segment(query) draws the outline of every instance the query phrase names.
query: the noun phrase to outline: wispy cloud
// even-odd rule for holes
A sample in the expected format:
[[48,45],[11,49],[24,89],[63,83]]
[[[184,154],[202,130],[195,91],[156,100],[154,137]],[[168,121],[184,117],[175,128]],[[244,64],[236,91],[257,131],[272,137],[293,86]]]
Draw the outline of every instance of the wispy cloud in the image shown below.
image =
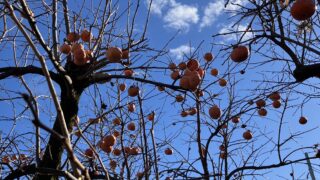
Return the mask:
[[211,26],[213,23],[222,12],[224,8],[224,1],[219,0],[219,1],[213,3],[209,3],[204,10],[204,15],[201,20],[200,27],[201,28],[209,26]]
[[[162,17],[164,22],[164,26],[170,28],[177,30],[183,30],[181,31],[186,32],[189,30],[190,26],[198,23],[200,18],[199,19],[198,9],[196,6],[188,5],[180,3],[175,0],[153,0],[152,2],[151,9],[151,13],[158,15]],[[150,1],[151,0],[146,0],[146,2],[149,6]]]
[[[225,14],[226,11],[235,11],[239,9],[248,2],[244,0],[230,0],[226,8],[225,5],[225,0],[212,0],[205,5],[203,12],[199,13],[199,9],[197,3],[196,5],[184,4],[175,0],[153,0],[151,7],[151,13],[155,14],[161,17],[164,23],[164,27],[165,27],[177,30],[181,30],[187,33],[191,26],[197,26],[201,29],[203,28],[212,26],[221,16]],[[146,2],[149,6],[150,0],[146,0]]]
[[170,54],[174,56],[176,58],[180,60],[182,59],[185,54],[187,55],[193,52],[196,49],[193,47],[189,47],[191,46],[184,44],[186,45],[182,45],[176,48],[172,49],[169,50]]
[[196,24],[199,20],[198,10],[197,7],[186,5],[181,4],[179,3],[170,9],[164,17],[164,21],[166,24],[165,26],[178,30],[188,31],[190,27],[192,24]]
[[208,3],[208,4],[204,10],[204,14],[202,18],[201,19],[200,25],[200,29],[202,28],[211,26],[219,17],[223,12],[228,11],[234,11],[240,9],[241,6],[238,5],[243,5],[247,3],[246,1],[242,0],[230,0],[230,1],[227,7],[225,7],[225,1],[223,0],[216,0],[213,2]]
[[[219,33],[221,34],[225,34],[225,35],[221,37],[223,37],[223,41],[234,41],[238,40],[243,34],[242,41],[252,38],[255,35],[251,32],[248,32],[247,30],[247,26],[245,25],[238,25],[233,27],[231,26],[235,23],[230,23],[232,24],[225,25],[220,29]],[[238,32],[240,33],[233,33],[235,32],[239,31]]]
[[[176,4],[175,0],[154,0],[152,1],[151,10],[150,8],[151,13],[159,15],[162,15],[162,11],[167,7],[168,7],[172,6]],[[146,1],[148,8],[150,4],[150,0],[146,0]]]

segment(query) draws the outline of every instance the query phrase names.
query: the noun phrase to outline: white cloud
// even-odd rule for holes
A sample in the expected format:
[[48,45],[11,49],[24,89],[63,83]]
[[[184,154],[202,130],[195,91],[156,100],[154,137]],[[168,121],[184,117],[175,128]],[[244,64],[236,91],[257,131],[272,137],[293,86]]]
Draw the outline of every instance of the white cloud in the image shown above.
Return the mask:
[[[243,6],[249,2],[242,0],[230,0],[226,8],[225,5],[225,0],[212,0],[207,4],[203,10],[203,14],[202,17],[199,17],[199,11],[197,6],[195,5],[184,4],[179,2],[176,0],[153,0],[151,7],[151,13],[158,15],[163,19],[164,25],[165,27],[186,32],[190,29],[190,27],[196,25],[200,27],[200,32],[202,28],[203,28],[212,26],[214,22],[228,11],[230,12],[238,10]],[[151,0],[145,0],[148,6]]]
[[240,9],[241,7],[242,6],[248,3],[247,1],[241,0],[231,0],[228,5],[227,4],[226,10],[228,10],[232,11]]
[[[169,6],[170,8],[170,6],[174,6],[176,4],[175,0],[153,0],[151,6],[150,12],[154,14],[161,15],[162,15],[162,13],[163,9]],[[146,1],[148,8],[150,4],[150,0],[146,0]]]
[[164,17],[164,22],[167,24],[164,26],[169,27],[178,30],[188,31],[190,27],[192,24],[196,24],[199,20],[198,10],[197,7],[193,6],[185,5],[178,3],[175,6],[168,10],[167,14]]
[[[226,25],[221,29],[220,29],[219,33],[222,34],[226,33],[226,34],[222,36],[224,41],[234,41],[238,40],[243,34],[242,41],[243,41],[253,37],[255,35],[251,32],[245,32],[247,28],[247,26],[245,25],[238,25],[233,27],[231,26],[235,23],[230,23],[232,24]],[[236,33],[231,33],[237,31],[242,31],[244,32]]]
[[189,52],[192,52],[196,49],[193,47],[188,46],[190,45],[182,45],[176,48],[172,49],[169,50],[170,54],[171,54],[177,58],[177,59],[181,60],[186,53],[187,55],[191,53]]
[[219,1],[213,3],[209,3],[207,6],[204,11],[204,16],[203,16],[200,24],[200,28],[207,27],[207,26],[211,26],[216,19],[222,12],[224,8],[224,1],[219,0]]
[[[153,0],[152,2],[151,9],[151,13],[158,15],[162,17],[165,24],[164,26],[170,28],[172,28],[176,30],[182,30],[185,32],[187,32],[192,24],[197,24],[199,20],[198,9],[196,6],[188,5],[180,3],[175,0]],[[149,6],[150,2],[150,0],[146,0],[147,5]]]
[[247,3],[246,1],[242,0],[230,0],[230,1],[226,8],[225,7],[225,0],[215,0],[214,2],[210,2],[206,7],[204,10],[204,15],[201,20],[200,27],[201,28],[207,27],[212,25],[217,19],[224,11],[234,11],[240,9],[240,6],[238,5],[243,5]]

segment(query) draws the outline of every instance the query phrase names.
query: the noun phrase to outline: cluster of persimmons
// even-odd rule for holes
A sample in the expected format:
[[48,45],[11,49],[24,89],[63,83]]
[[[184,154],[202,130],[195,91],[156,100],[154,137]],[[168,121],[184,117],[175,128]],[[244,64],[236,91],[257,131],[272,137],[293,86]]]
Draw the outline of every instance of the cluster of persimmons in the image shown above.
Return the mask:
[[[170,77],[175,81],[179,81],[179,86],[183,89],[194,93],[199,97],[203,96],[203,91],[199,88],[202,82],[206,72],[197,59],[192,58],[187,60],[187,62],[182,62],[177,65],[174,63],[170,63],[168,67],[171,71]],[[89,46],[85,43],[90,43],[94,37],[90,31],[85,29],[80,33],[72,32],[68,34],[60,48],[61,53],[72,57],[72,62],[77,66],[83,66],[91,62],[93,58],[93,52],[89,49],[85,48]],[[138,155],[142,150],[138,147],[129,147],[127,146],[122,149],[116,148],[117,138],[121,135],[119,131],[115,130],[113,132],[105,136],[99,141],[98,146],[103,152],[116,156],[120,156],[123,154],[127,156],[133,156]],[[316,12],[316,6],[314,0],[297,0],[291,5],[290,13],[293,18],[298,21],[303,21],[308,19]],[[273,92],[264,99],[262,98],[255,101],[250,101],[249,104],[252,105],[255,103],[258,115],[263,117],[267,115],[267,99],[272,100],[271,104],[273,108],[281,108],[281,97],[279,92]],[[108,47],[106,51],[106,59],[111,63],[119,63],[124,59],[129,59],[129,49],[122,49],[118,47]],[[246,61],[250,56],[249,48],[243,45],[235,45],[230,55],[230,59],[236,63],[240,63]],[[130,97],[135,97],[139,95],[140,91],[139,87],[133,85],[127,88],[126,84],[123,83],[119,85],[119,89],[122,93],[125,89]],[[220,107],[218,105],[214,105],[208,109],[208,113],[211,118],[216,120],[220,118],[222,114]],[[20,155],[6,156],[2,157],[2,163],[9,163],[13,161],[23,161],[27,159],[27,155],[21,154]],[[181,112],[181,116],[184,117],[197,114],[197,108],[193,107]],[[208,63],[213,61],[214,57],[210,51],[204,54],[203,59]],[[84,153],[87,158],[95,158],[94,149],[87,148]],[[252,133],[249,129],[242,133],[245,140],[250,140],[254,137]],[[124,124],[119,116],[112,120],[113,126],[123,126]],[[124,76],[130,77],[134,76],[134,71],[127,67],[123,72]],[[137,129],[134,122],[130,122],[126,124],[127,131],[134,131]],[[227,79],[221,78],[217,81],[222,88],[228,85]],[[128,103],[127,107],[129,112],[134,112],[136,108],[134,103]],[[176,102],[182,102],[186,99],[183,95],[179,94],[175,96]],[[221,152],[220,155],[221,158],[226,158],[225,148],[223,144],[219,148]],[[211,75],[216,77],[219,76],[219,69],[213,68],[210,72]],[[288,7],[289,0],[280,0],[280,4],[282,8]],[[299,124],[306,124],[308,119],[302,115],[299,120]],[[170,155],[174,154],[172,148],[166,148],[163,154]],[[240,123],[240,116],[231,117],[231,122],[236,123]],[[148,120],[153,121],[155,117],[155,113],[153,112],[147,116]],[[114,169],[117,165],[117,161],[111,160],[110,163],[110,167]],[[98,117],[97,119],[90,119],[91,123],[97,123],[101,122]],[[76,120],[76,124],[80,123],[80,119],[77,116]],[[164,87],[158,86],[159,91],[163,91]],[[76,135],[80,136],[82,134],[77,131]],[[226,128],[225,124],[222,128]]]

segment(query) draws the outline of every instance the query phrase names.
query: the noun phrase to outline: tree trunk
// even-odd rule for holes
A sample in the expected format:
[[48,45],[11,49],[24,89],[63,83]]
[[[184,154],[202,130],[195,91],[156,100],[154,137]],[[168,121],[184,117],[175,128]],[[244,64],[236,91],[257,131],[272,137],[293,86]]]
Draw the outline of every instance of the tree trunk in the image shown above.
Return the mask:
[[[48,143],[43,157],[41,162],[40,163],[39,167],[50,168],[54,169],[59,170],[61,165],[61,160],[64,149],[62,141],[54,135],[50,135],[50,138]],[[67,126],[67,127],[70,133],[71,132],[75,121],[71,120],[76,117],[78,112],[78,104],[80,96],[82,91],[79,92],[69,93],[65,89],[61,89],[61,100],[60,104],[63,111]],[[34,179],[38,179],[55,180],[59,178],[57,176],[47,175],[39,175]],[[53,130],[62,135],[61,131],[61,127],[57,116],[53,128]]]

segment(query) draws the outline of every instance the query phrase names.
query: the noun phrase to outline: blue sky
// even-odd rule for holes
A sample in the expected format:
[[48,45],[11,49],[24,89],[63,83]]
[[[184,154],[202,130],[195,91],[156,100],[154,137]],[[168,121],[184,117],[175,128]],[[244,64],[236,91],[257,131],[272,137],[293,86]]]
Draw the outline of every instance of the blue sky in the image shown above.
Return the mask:
[[[156,45],[160,42],[166,41],[178,31],[181,31],[171,45],[170,50],[171,54],[180,59],[182,52],[189,53],[191,47],[193,51],[202,40],[206,40],[204,44],[208,47],[212,40],[211,36],[215,33],[220,33],[227,32],[233,29],[239,28],[239,30],[245,29],[245,24],[240,24],[232,28],[233,21],[229,16],[234,14],[230,10],[238,10],[240,6],[234,5],[230,5],[226,10],[224,7],[224,1],[220,0],[216,1],[186,1],[164,0],[157,1],[154,1],[151,9],[152,15],[150,23],[149,35],[152,37],[150,41]],[[237,35],[229,35],[221,39],[217,40],[226,42],[237,40]],[[244,4],[245,1],[235,1],[236,4]]]
[[[169,52],[166,56],[159,57],[160,61],[157,65],[165,66],[172,61],[176,63],[187,60],[183,53],[187,56],[197,48],[200,43],[204,41],[198,52],[199,61],[203,64],[201,58],[204,53],[210,51],[217,56],[212,66],[219,68],[221,75],[225,73],[228,67],[234,67],[234,81],[239,80],[236,93],[239,98],[249,94],[253,96],[259,95],[260,92],[253,90],[257,87],[269,87],[273,84],[266,84],[260,85],[258,81],[266,77],[271,80],[279,78],[280,74],[267,72],[271,69],[280,73],[282,65],[275,63],[262,66],[249,65],[245,74],[241,75],[237,72],[245,67],[247,63],[235,64],[228,59],[229,51],[217,55],[221,46],[212,46],[211,43],[218,43],[226,46],[237,42],[238,35],[230,35],[213,39],[212,35],[218,33],[224,33],[232,29],[244,30],[247,26],[245,21],[231,28],[236,19],[229,17],[234,15],[232,11],[238,10],[239,6],[231,5],[224,9],[224,0],[154,0],[147,36],[150,47],[161,49],[174,35],[174,40],[165,48]],[[179,115],[181,110],[180,104],[174,104],[174,98],[160,93],[151,86],[147,85],[144,93],[151,97],[155,95],[154,100],[147,101],[144,107],[148,113],[155,109],[157,113],[163,110],[163,114],[157,115],[156,137],[160,142],[166,137],[173,137],[177,134],[181,133],[179,137],[174,139],[173,143],[167,144],[187,155],[186,140],[195,130],[194,117],[181,118]],[[283,129],[283,137],[289,136],[291,132],[297,132],[319,126],[317,119],[320,113],[314,109],[319,106],[315,98],[303,106],[303,115],[307,116],[309,120],[308,124],[304,126],[297,124],[302,110],[298,107],[293,107],[288,110],[285,117],[286,124]],[[266,118],[257,117],[255,112],[252,118],[249,113],[242,117],[242,121],[250,120],[247,126],[252,127],[253,132],[258,134],[265,130],[269,136],[275,139],[281,110],[275,110],[268,108],[269,112]],[[89,95],[95,93],[91,87],[82,95],[79,115],[83,123],[94,114],[94,104]],[[50,127],[55,117],[55,112],[51,101],[43,97],[44,101],[40,103],[44,110],[40,115]],[[318,129],[287,146],[296,147],[318,143],[317,138],[319,134]],[[47,94],[47,88],[42,78],[36,78],[32,76],[26,76],[26,80],[31,84],[37,95]],[[272,171],[261,179],[278,179],[283,176],[289,179],[290,166]],[[141,33],[147,10],[147,1],[143,1],[134,32]],[[227,99],[228,95],[223,88],[215,84],[210,91],[215,93],[225,91],[217,103],[224,109],[227,105]],[[11,79],[7,81],[2,81],[1,85],[7,88],[25,92],[22,87],[17,85],[17,80]],[[33,126],[26,118],[17,123],[16,131],[32,130]],[[14,114],[9,102],[1,102],[3,116]],[[170,76],[169,72],[160,72],[151,78],[163,82],[172,82],[165,78]],[[208,151],[217,159],[219,142],[222,138],[217,138]],[[277,161],[276,156],[273,152],[264,154],[260,159],[271,163]],[[290,95],[292,105],[298,104],[305,98],[297,93]],[[262,56],[252,53],[249,62],[260,62],[264,60]],[[7,125],[12,125],[12,122],[1,121],[0,128],[4,133],[8,133]],[[297,176],[305,173],[307,165],[298,165],[296,170]],[[250,142],[250,146],[257,146],[266,142],[268,138],[260,137],[255,143]],[[169,158],[160,153],[161,158],[170,161],[179,160],[182,158],[177,154]],[[241,139],[243,129],[239,128],[235,131],[233,140]],[[314,90],[303,85],[299,85],[295,90],[313,92]],[[197,158],[195,142],[191,146],[191,158]],[[142,63],[152,54],[144,54],[137,60],[137,64]],[[114,87],[99,85],[102,91],[113,91]],[[211,82],[217,79],[207,74],[206,81]],[[241,148],[234,153],[248,153],[246,148]],[[121,0],[119,9],[126,8],[126,2]],[[239,0],[233,0],[234,3],[243,5],[247,1]],[[73,2],[72,10],[76,11],[80,8]],[[305,83],[316,84],[317,80],[311,79]],[[271,49],[265,48],[261,52],[269,53]],[[204,138],[208,134],[209,130],[205,129],[203,134]],[[295,157],[301,157],[303,152],[299,151]],[[206,121],[214,123],[209,118],[203,118]],[[177,122],[178,126],[171,126],[172,122]],[[120,24],[125,24],[125,16]],[[125,81],[129,86],[133,81]],[[187,101],[188,105],[192,106],[193,102]],[[246,34],[248,39],[253,34]],[[62,32],[60,39],[65,38]],[[45,34],[46,29],[40,29]],[[179,124],[180,120],[187,122]],[[6,93],[0,95],[5,98]],[[115,118],[111,114],[108,118]],[[19,104],[19,110],[23,105]],[[146,126],[150,129],[150,123]],[[267,146],[267,150],[273,146]]]
[[[211,50],[212,46],[210,45],[212,42],[227,45],[234,43],[238,40],[239,36],[235,35],[229,35],[213,39],[211,36],[217,33],[223,33],[228,32],[233,29],[246,30],[246,21],[231,27],[237,19],[229,17],[233,15],[233,10],[238,10],[238,6],[232,5],[225,9],[223,0],[202,1],[154,0],[148,35],[152,46],[160,48],[165,43],[180,30],[168,47],[169,55],[168,62],[172,60],[177,63],[186,58],[182,56],[183,52],[189,55],[190,50],[193,51],[199,44],[202,40],[204,42],[200,49],[199,56],[203,53]],[[253,90],[257,87],[263,88],[272,86],[272,83],[259,85],[259,81],[266,77],[270,80],[278,80],[281,74],[266,72],[271,69],[276,72],[281,72],[283,64],[274,62],[265,66],[249,66],[243,76],[239,74],[235,75],[235,80],[241,80],[237,87],[237,93],[240,97],[245,94],[251,93],[258,96],[259,92]],[[319,126],[317,119],[319,112],[314,110],[314,107],[318,105],[316,99],[314,99],[305,104],[303,108],[293,107],[288,109],[283,120],[287,123],[283,126],[282,137],[284,138],[289,137],[291,133],[299,132]],[[258,134],[265,130],[269,137],[276,139],[276,135],[280,116],[280,112],[283,108],[279,110],[274,110],[268,107],[268,115],[265,119],[257,116],[250,118],[250,126],[259,128],[252,130]],[[290,179],[291,166],[285,168],[273,169],[263,177],[256,177],[256,179]],[[318,134],[318,129],[292,142],[286,147],[300,147],[307,145],[311,146],[319,141],[311,137],[316,137]],[[223,72],[227,70],[227,65],[221,66],[228,57],[228,53],[224,56],[219,56],[213,64]],[[307,165],[294,166],[295,172],[295,177],[306,178]],[[277,161],[275,152],[272,153],[267,153],[259,160],[266,160],[266,164],[272,163]],[[300,104],[304,97],[296,93],[292,93],[290,96],[292,106]],[[304,126],[298,125],[298,120],[301,115],[307,116],[309,120],[308,124]],[[252,53],[250,62],[262,62],[264,57]],[[303,85],[300,85],[294,89],[306,92],[312,92],[313,90]],[[267,138],[259,137],[259,139],[252,144],[257,146],[262,144],[268,140]],[[246,63],[237,65],[227,62],[232,67],[236,66],[235,70],[238,71],[245,67]],[[236,139],[242,136],[242,128],[234,134]],[[300,151],[293,157],[304,157],[304,151]],[[238,4],[244,5],[246,1],[237,0],[239,1],[230,1]],[[270,49],[261,48],[261,52],[266,53],[271,53]],[[212,51],[214,54],[218,53],[219,47],[215,46]],[[313,78],[305,82],[308,84],[316,83]],[[213,153],[218,144],[214,144],[210,149]],[[176,148],[180,149],[184,145],[179,144],[177,139]],[[183,142],[187,136],[182,136],[180,143]],[[249,116],[243,116],[243,120],[248,120]],[[177,121],[182,118],[173,115]],[[224,106],[226,102],[221,101],[221,106]],[[245,35],[249,38],[254,34],[249,34]],[[294,81],[290,77],[287,81]],[[267,146],[266,150],[271,148],[271,146]],[[208,80],[214,80],[210,76]],[[279,49],[275,51],[282,53]],[[309,153],[313,155],[312,149]],[[191,125],[190,130],[194,128]],[[317,163],[317,160],[313,162]]]
[[[239,36],[235,35],[229,35],[213,39],[211,35],[218,33],[224,33],[234,29],[245,30],[247,25],[245,21],[232,27],[237,18],[229,18],[234,14],[233,10],[238,10],[238,6],[232,5],[225,9],[223,0],[200,1],[159,0],[154,2],[149,29],[149,36],[151,44],[156,47],[160,47],[179,30],[181,30],[169,46],[168,49],[170,56],[170,60],[177,63],[184,59],[183,53],[189,54],[190,50],[192,51],[198,46],[201,41],[204,41],[199,54],[211,50],[211,42],[228,45],[234,43],[238,40]],[[313,99],[304,104],[303,108],[297,107],[293,107],[288,109],[283,120],[287,123],[283,126],[282,137],[284,138],[289,137],[291,133],[299,132],[319,126],[318,120],[319,112],[313,108],[318,106],[317,99]],[[264,78],[271,80],[279,79],[280,74],[267,72],[271,69],[276,72],[281,72],[284,65],[276,62],[264,66],[249,66],[243,76],[239,74],[235,76],[235,80],[240,80],[240,84],[236,87],[239,97],[243,93],[247,95],[248,93],[259,94],[259,92],[251,91],[258,87],[262,88],[272,86],[272,83],[259,85],[258,81]],[[268,107],[268,116],[265,118],[255,116],[249,121],[251,126],[260,127],[255,131],[258,133],[264,130],[268,133],[268,137],[276,139],[276,135],[280,117],[280,112],[284,109],[274,110]],[[307,145],[312,145],[318,143],[317,139],[313,138],[318,136],[319,131],[317,129],[291,143],[286,147],[301,147]],[[290,179],[289,173],[292,167],[288,166],[286,168],[272,169],[263,177],[256,177],[256,179]],[[303,164],[294,166],[295,176],[304,179],[306,175],[307,166]],[[290,106],[299,105],[305,97],[295,93],[290,93]],[[227,65],[222,66],[223,62],[229,57],[220,55],[213,64],[222,71],[226,71]],[[266,164],[272,163],[277,161],[277,157],[275,153],[266,153],[265,157],[261,156],[261,160],[266,160]],[[298,124],[298,120],[301,115],[307,116],[309,121],[307,125],[303,126]],[[252,53],[250,62],[262,62],[264,57]],[[312,92],[313,90],[303,85],[300,85],[294,89],[301,92]],[[235,70],[238,71],[245,67],[246,63],[237,65],[229,63],[232,67],[236,66]],[[256,146],[263,144],[267,139],[259,136],[259,140],[255,142]],[[305,151],[300,151],[292,157],[303,157]],[[245,5],[246,1],[237,0],[231,2],[238,4]],[[305,84],[317,83],[315,79],[308,79]],[[215,46],[211,52],[217,55],[219,47]],[[271,53],[270,49],[261,48],[261,52],[266,53]],[[242,128],[238,131],[238,138],[242,133]],[[242,119],[250,119],[247,115]],[[254,35],[249,33],[246,38]],[[294,81],[290,77],[287,81]],[[220,102],[222,106],[227,102]],[[313,151],[306,151],[313,155]],[[211,150],[215,152],[214,145]],[[268,145],[265,149],[272,148]],[[282,53],[280,49],[275,51]],[[181,147],[180,143],[177,148]],[[319,163],[316,159],[315,163]],[[285,96],[289,94],[282,94]],[[236,132],[234,136],[237,136]]]

